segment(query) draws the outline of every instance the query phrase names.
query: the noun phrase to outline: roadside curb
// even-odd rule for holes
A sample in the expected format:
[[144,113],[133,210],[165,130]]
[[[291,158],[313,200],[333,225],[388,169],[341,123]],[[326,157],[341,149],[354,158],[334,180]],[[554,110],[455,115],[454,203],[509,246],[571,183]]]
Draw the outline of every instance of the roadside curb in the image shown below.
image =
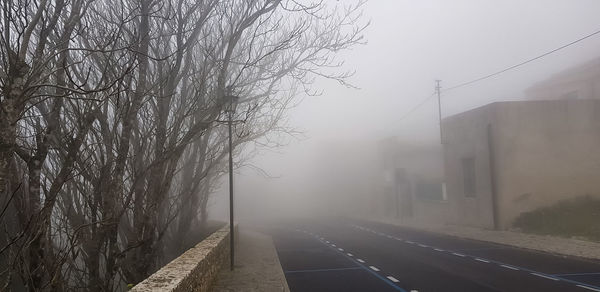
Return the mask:
[[422,225],[396,222],[388,219],[372,219],[358,218],[361,220],[392,225],[437,234],[445,235],[463,239],[473,240],[487,242],[520,248],[538,252],[542,252],[562,256],[573,257],[596,261],[600,260],[600,243],[575,239],[565,238],[543,235],[528,234],[512,231],[497,231],[450,225]]

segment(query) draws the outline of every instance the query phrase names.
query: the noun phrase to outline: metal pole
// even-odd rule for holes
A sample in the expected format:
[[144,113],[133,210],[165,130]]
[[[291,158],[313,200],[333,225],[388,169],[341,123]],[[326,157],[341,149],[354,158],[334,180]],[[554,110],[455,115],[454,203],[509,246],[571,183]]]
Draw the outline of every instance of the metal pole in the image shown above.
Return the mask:
[[441,105],[441,88],[440,84],[441,80],[436,80],[436,89],[438,101],[438,115],[439,121],[440,139],[440,143],[443,144],[443,143],[442,136],[443,138],[442,129],[442,124]]
[[399,188],[398,183],[399,185],[398,176],[398,170],[396,167],[394,170],[394,176],[393,181],[394,185],[394,189],[396,200],[395,204],[396,206],[396,218],[400,218],[400,200],[399,196],[400,196],[399,192]]
[[233,192],[233,171],[232,148],[232,111],[229,114],[228,126],[229,134],[229,188],[230,192],[229,201],[230,221],[229,219],[230,227],[230,268],[233,272],[234,266],[234,225]]

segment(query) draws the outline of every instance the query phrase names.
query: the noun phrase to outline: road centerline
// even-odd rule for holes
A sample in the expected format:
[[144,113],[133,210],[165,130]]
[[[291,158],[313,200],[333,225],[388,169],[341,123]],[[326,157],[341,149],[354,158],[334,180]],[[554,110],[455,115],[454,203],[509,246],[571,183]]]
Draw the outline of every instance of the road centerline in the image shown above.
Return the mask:
[[[482,258],[470,255],[460,253],[449,250],[444,250],[453,255],[460,257],[469,257],[477,261],[485,263],[491,263],[501,267],[507,269],[526,272],[531,275],[556,281],[569,283],[575,286],[588,289],[594,291],[600,291],[600,287],[583,282],[578,281],[564,278],[570,276],[567,274],[560,274],[552,275],[521,267],[511,265],[501,262],[493,260],[489,260]],[[424,248],[430,248],[435,250],[439,249],[439,248],[421,243],[408,240],[404,240],[403,242],[417,245]],[[387,235],[374,230],[370,231],[374,233],[383,237],[387,237]],[[488,248],[491,249],[505,249],[503,248]]]
[[544,278],[556,281],[559,281],[560,279],[545,275],[538,273],[532,272],[534,273],[530,273],[533,275]]
[[[380,271],[379,269],[373,266],[369,266],[367,269],[367,267],[363,265],[364,261],[360,259],[356,259],[356,260],[353,258],[348,256],[342,252],[335,248],[332,249],[337,252],[349,260],[357,265],[362,269],[370,273],[376,277],[380,279],[395,289],[402,292],[407,292],[407,291],[398,286],[394,282],[387,278],[382,276],[375,272],[373,271]],[[313,235],[313,238],[314,236],[317,240],[318,242],[323,243],[323,241],[316,238],[319,236]],[[334,243],[331,246],[335,247]]]
[[578,287],[594,291],[600,292],[600,289],[597,289],[583,285],[578,285],[580,284],[576,285]]
[[511,266],[503,264],[500,265],[500,266],[508,269],[515,270],[519,270],[518,268]]

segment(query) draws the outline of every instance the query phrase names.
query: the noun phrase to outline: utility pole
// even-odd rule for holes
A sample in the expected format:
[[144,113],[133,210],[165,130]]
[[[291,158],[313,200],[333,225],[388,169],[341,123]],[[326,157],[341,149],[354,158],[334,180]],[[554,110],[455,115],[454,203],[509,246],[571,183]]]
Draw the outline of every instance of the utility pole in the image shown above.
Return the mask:
[[441,107],[441,84],[440,86],[441,80],[436,80],[436,85],[435,89],[437,94],[438,102],[438,117],[439,121],[440,139],[440,143],[443,144],[442,122]]
[[230,223],[229,221],[230,229],[230,270],[233,271],[234,267],[234,216],[233,193],[233,164],[232,153],[233,149],[232,144],[232,121],[233,111],[229,111],[228,127],[229,137],[228,141],[229,151],[229,190],[230,192],[229,197],[230,219],[229,217]]
[[[440,144],[444,145],[443,144],[443,137],[442,122],[441,95],[441,80],[436,80],[436,85],[435,90],[437,94],[438,102],[438,118],[439,122],[440,138]],[[442,195],[443,201],[447,199],[446,193],[445,172],[445,166],[442,158],[442,171],[443,175],[442,188]]]

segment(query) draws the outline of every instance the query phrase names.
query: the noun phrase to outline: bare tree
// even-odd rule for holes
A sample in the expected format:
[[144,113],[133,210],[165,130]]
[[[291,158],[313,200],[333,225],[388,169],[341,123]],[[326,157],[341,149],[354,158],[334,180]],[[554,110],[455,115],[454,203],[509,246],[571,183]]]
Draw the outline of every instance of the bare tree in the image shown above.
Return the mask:
[[[280,135],[293,133],[285,123],[285,112],[295,104],[298,94],[316,94],[311,85],[316,78],[334,79],[346,86],[351,73],[338,70],[343,64],[335,59],[336,53],[360,43],[365,25],[360,23],[360,2],[353,4],[314,2],[306,5],[293,0],[220,1],[152,0],[93,1],[89,0],[3,0],[2,5],[3,24],[0,57],[3,61],[0,126],[0,199],[3,230],[0,249],[5,287],[26,287],[30,290],[79,290],[104,291],[123,290],[126,284],[140,282],[167,260],[191,245],[189,230],[206,227],[208,196],[218,187],[227,152],[224,128],[221,124],[226,94],[240,95],[234,143],[239,164],[245,158],[244,145],[254,142],[257,147],[277,147]],[[20,223],[17,229],[8,226],[12,219]],[[19,277],[11,274],[16,266]]]

